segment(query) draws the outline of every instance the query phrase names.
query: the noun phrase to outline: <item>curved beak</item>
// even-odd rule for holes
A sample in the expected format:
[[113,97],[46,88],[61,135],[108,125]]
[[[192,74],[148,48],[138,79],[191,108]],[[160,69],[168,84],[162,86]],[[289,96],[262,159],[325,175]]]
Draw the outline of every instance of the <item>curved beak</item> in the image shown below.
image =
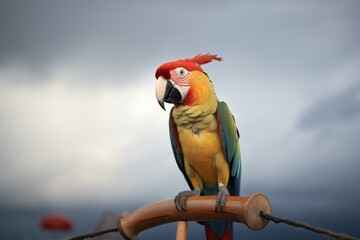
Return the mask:
[[169,81],[164,78],[161,76],[160,75],[156,82],[156,88],[155,86],[156,96],[157,100],[160,106],[165,110],[164,99],[166,95],[166,93],[167,85]]
[[156,95],[159,105],[165,110],[164,102],[170,103],[177,104],[181,103],[183,99],[183,94],[180,87],[176,85],[173,85],[172,81],[168,80],[161,76],[159,76],[156,83]]

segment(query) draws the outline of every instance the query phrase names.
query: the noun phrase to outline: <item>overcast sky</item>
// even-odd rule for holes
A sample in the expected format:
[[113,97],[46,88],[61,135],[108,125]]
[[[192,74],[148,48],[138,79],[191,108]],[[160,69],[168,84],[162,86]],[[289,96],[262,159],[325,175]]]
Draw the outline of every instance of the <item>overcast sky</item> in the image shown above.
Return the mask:
[[139,205],[174,197],[187,186],[173,159],[168,134],[168,114],[159,107],[154,94],[155,70],[162,63],[203,53],[214,53],[224,58],[224,62],[213,62],[203,67],[214,83],[219,99],[227,102],[236,119],[240,133],[243,165],[242,174],[242,196],[261,191],[268,195],[275,211],[282,208],[309,211],[315,208],[348,210],[353,209],[359,213],[360,192],[357,186],[360,182],[360,2],[348,0],[336,1],[280,1],[90,1],[0,0],[0,206],[72,206],[86,203],[107,206],[138,201]]

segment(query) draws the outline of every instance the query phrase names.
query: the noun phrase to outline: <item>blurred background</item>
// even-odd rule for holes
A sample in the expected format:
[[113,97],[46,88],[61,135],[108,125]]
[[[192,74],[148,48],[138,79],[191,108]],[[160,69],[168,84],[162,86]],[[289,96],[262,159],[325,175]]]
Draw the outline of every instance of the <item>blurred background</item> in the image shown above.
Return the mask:
[[[200,53],[214,53],[224,58],[224,62],[214,62],[203,67],[213,81],[220,100],[226,101],[235,117],[240,131],[243,164],[241,196],[261,191],[268,196],[272,204],[274,214],[303,221],[339,232],[360,236],[360,189],[360,20],[360,2],[355,0],[233,1],[121,1],[67,0],[59,1],[37,0],[0,0],[0,239],[56,238],[92,231],[104,210],[110,210],[117,214],[154,202],[172,198],[179,192],[188,188],[173,158],[168,135],[168,113],[159,108],[154,92],[156,67],[165,62],[190,57]],[[325,239],[316,235],[271,223],[263,231],[254,232],[239,224],[235,228],[235,239]],[[60,234],[43,231],[40,226],[41,217],[50,213],[59,213],[73,219],[74,231]],[[142,233],[142,239],[169,239],[174,237],[176,225],[170,224]],[[191,222],[188,239],[204,238],[203,226]]]

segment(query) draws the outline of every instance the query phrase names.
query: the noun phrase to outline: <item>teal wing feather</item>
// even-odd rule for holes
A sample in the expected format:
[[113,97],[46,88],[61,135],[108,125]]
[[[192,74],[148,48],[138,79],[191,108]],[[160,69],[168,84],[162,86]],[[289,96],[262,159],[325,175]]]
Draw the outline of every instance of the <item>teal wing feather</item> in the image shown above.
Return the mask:
[[174,108],[172,108],[170,112],[169,121],[169,130],[171,143],[174,156],[177,164],[180,170],[183,174],[191,190],[195,189],[194,188],[190,180],[186,174],[184,164],[184,159],[182,149],[179,140],[179,138],[176,124],[174,120],[173,113]]
[[222,144],[224,152],[229,164],[230,170],[230,176],[229,181],[227,187],[231,195],[239,195],[240,193],[241,166],[241,162],[240,147],[239,139],[240,137],[239,132],[236,126],[235,120],[226,103],[224,102],[219,102],[216,113],[217,117]]

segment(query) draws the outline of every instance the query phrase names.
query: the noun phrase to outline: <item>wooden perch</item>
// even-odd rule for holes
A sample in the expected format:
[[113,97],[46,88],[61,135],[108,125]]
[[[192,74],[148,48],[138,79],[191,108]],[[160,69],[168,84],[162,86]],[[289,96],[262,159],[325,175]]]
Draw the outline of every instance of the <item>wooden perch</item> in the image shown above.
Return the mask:
[[125,239],[134,239],[144,230],[166,223],[180,221],[199,221],[222,220],[243,223],[253,230],[261,230],[267,225],[268,221],[260,217],[260,211],[271,215],[271,206],[269,201],[265,195],[261,193],[257,193],[245,197],[233,196],[228,196],[222,212],[216,212],[215,209],[216,196],[196,196],[188,197],[186,201],[186,212],[179,212],[175,207],[174,200],[168,200],[148,205],[138,209],[133,212],[125,212],[121,214],[118,227],[121,234]]

